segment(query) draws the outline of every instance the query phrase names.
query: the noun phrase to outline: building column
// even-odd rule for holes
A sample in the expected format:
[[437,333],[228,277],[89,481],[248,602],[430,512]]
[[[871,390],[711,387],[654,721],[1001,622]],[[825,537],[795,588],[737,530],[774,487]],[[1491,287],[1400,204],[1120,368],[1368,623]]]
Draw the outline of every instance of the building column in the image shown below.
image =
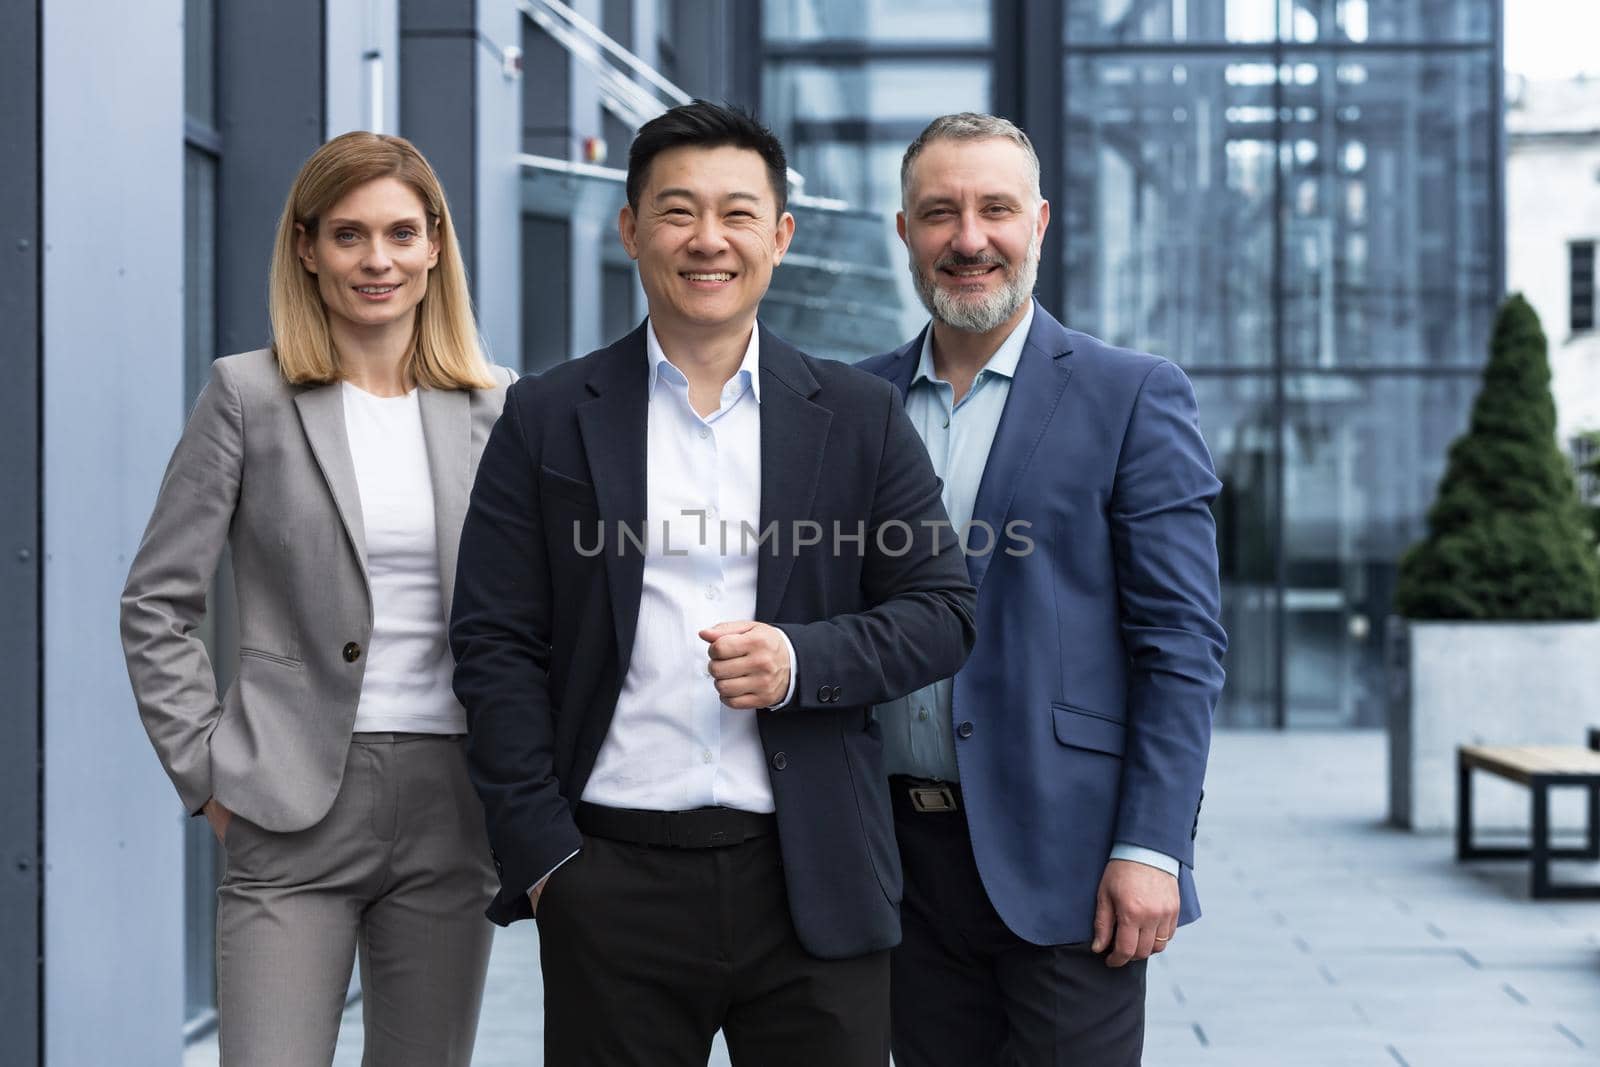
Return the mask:
[[0,510],[0,706],[7,710],[0,718],[0,916],[0,1034],[4,1034],[7,1054],[19,1063],[38,1063],[41,1020],[40,986],[42,877],[40,767],[42,755],[41,677],[40,442],[39,382],[42,371],[42,342],[39,305],[42,256],[40,228],[39,28],[42,0],[14,4],[5,35],[0,35],[0,98],[8,102],[0,112],[0,140],[9,164],[0,168],[0,322],[7,323],[7,387],[0,395],[0,495],[8,506]]
[[278,0],[271,4],[225,4],[219,9],[217,32],[217,86],[221,155],[218,176],[217,328],[220,355],[262,348],[271,340],[267,312],[267,276],[276,229],[290,186],[303,163],[322,142],[325,125],[324,6],[322,0]]
[[494,362],[518,367],[521,357],[521,216],[520,173],[516,158],[521,148],[520,75],[506,66],[507,49],[520,48],[522,15],[514,5],[473,0],[400,0],[400,131],[427,156],[444,186],[461,244],[482,335]]
[[[42,124],[41,406],[42,608],[44,930],[42,1062],[63,1067],[92,1064],[165,1067],[181,1060],[183,1008],[183,812],[136,715],[120,646],[116,605],[184,412],[184,4],[179,0],[152,0],[138,5],[48,4],[43,9],[38,66]],[[7,1062],[27,1062],[15,1052],[6,1032]],[[10,42],[31,40],[7,26]],[[7,395],[24,392],[13,377]]]

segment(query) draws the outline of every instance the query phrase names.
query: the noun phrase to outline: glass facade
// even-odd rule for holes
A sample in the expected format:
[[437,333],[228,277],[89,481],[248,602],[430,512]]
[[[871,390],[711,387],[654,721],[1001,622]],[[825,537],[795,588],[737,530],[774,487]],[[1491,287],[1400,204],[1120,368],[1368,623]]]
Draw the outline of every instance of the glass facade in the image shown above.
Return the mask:
[[899,165],[905,146],[936,114],[991,109],[995,66],[990,3],[973,0],[838,2],[834,0],[766,0],[763,9],[764,61],[759,113],[785,144],[793,168],[804,176],[806,195],[838,199],[878,217],[877,228],[857,227],[873,241],[866,262],[883,265],[891,272],[899,310],[895,333],[908,337],[926,319],[911,284],[903,247],[890,223],[900,206]]
[[1067,322],[1109,341],[1173,357],[1196,381],[1206,430],[1228,489],[1217,508],[1232,651],[1220,722],[1241,725],[1370,726],[1383,722],[1381,645],[1398,555],[1419,535],[1449,441],[1464,428],[1500,287],[1497,45],[1489,0],[1230,0],[1226,2],[1074,0],[1065,13],[1063,187],[1055,192]]
[[[1463,429],[1502,286],[1499,29],[1494,0],[1026,0],[967,5],[769,0],[764,6],[761,109],[815,192],[882,213],[889,260],[903,273],[904,256],[886,223],[899,206],[898,155],[930,117],[959,109],[998,110],[1019,120],[1049,152],[1043,182],[1054,211],[1040,298],[1069,324],[1115,343],[1172,357],[1190,373],[1225,490],[1216,505],[1231,675],[1218,722],[1230,725],[1355,726],[1383,722],[1381,647],[1399,553],[1420,534],[1449,441]],[[926,317],[901,278],[902,333],[908,337]],[[1033,40],[1042,25],[1063,42],[1052,57]]]

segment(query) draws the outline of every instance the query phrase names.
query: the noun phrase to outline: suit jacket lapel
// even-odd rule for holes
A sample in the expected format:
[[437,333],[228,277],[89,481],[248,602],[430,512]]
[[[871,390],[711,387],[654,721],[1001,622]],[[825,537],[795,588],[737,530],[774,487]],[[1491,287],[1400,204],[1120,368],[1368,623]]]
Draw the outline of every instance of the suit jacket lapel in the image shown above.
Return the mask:
[[451,609],[460,533],[463,525],[470,491],[472,426],[469,393],[459,390],[420,389],[419,404],[433,494],[442,603],[447,617]]
[[[586,385],[595,397],[577,406],[577,417],[605,537],[604,556],[615,627],[620,670],[627,670],[637,626],[645,558],[638,545],[644,539],[647,514],[648,362],[644,327],[640,327],[600,357]],[[621,536],[620,527],[625,526],[635,535],[633,540]],[[552,536],[566,536],[556,530]]]
[[339,382],[301,391],[293,398],[315,459],[328,486],[337,511],[356,556],[364,578],[367,573],[367,556],[358,487],[345,424],[341,388]]
[[[793,543],[796,522],[811,518],[832,413],[810,400],[820,388],[798,352],[758,324],[761,331],[759,356],[761,380],[760,423],[761,465],[760,522],[762,532],[776,522],[778,535],[776,555],[768,548],[759,549],[755,619],[772,622],[780,605],[795,559]],[[823,531],[825,540],[833,531]]]
[[[1016,370],[980,483],[974,506],[973,521],[985,523],[993,533],[994,547],[991,552],[966,556],[972,585],[980,586],[994,555],[1006,541],[1004,526],[1017,490],[1070,378],[1069,349],[1066,330],[1036,304],[1034,320]],[[980,533],[972,535],[980,546],[987,537]]]
[[903,401],[907,395],[920,360],[926,332],[931,326],[931,322],[909,342],[894,352],[884,372],[883,376],[893,384],[900,393]]

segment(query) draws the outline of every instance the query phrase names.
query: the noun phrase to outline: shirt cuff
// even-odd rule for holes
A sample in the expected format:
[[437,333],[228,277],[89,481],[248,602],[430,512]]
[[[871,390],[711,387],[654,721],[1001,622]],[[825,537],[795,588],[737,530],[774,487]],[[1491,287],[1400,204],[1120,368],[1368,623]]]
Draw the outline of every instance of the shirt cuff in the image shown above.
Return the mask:
[[787,706],[793,698],[797,688],[798,668],[794,647],[788,635],[780,628],[775,628],[784,642],[790,667],[790,679],[788,688],[782,700],[771,707],[778,708]]
[[1180,860],[1158,851],[1122,842],[1116,842],[1111,850],[1110,859],[1138,862],[1159,869],[1176,878],[1179,874]]
[[559,862],[527,889],[525,895],[529,894],[543,885],[554,872],[578,854],[580,850],[575,850]]

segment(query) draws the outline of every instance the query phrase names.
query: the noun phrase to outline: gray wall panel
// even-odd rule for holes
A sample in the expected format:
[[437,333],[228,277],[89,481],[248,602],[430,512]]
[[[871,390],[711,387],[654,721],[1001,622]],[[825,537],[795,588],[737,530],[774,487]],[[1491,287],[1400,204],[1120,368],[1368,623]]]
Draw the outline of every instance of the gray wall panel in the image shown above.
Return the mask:
[[42,864],[40,852],[40,723],[39,396],[41,357],[39,306],[39,169],[41,145],[38,118],[38,2],[13,4],[5,35],[0,35],[0,109],[0,183],[0,321],[6,324],[5,360],[8,387],[0,396],[0,560],[0,709],[0,850],[0,1004],[0,1031],[11,1063],[37,1063],[40,1053],[40,899]]
[[515,158],[522,144],[521,79],[503,73],[504,51],[521,45],[523,16],[512,5],[464,0],[400,0],[401,91],[400,131],[417,145],[436,170],[449,199],[487,352],[493,360],[516,367],[521,357],[520,173]]
[[43,427],[45,790],[45,1055],[51,1067],[170,1067],[180,1060],[183,982],[181,806],[149,747],[129,694],[116,625],[119,593],[182,417],[185,391],[183,301],[183,6],[180,0],[151,0],[138,5],[48,4],[42,34],[43,164]]
[[271,4],[227,4],[219,16],[217,61],[220,126],[223,148],[219,177],[218,330],[220,355],[265,346],[269,337],[266,303],[266,280],[275,228],[290,186],[301,164],[323,141],[324,122],[323,0],[276,0]]
[[469,28],[441,37],[431,30],[419,36],[410,27],[410,11],[414,0],[403,0],[401,12],[401,134],[411,140],[428,159],[444,187],[470,276],[476,278],[476,216],[473,193],[476,137],[474,59],[476,41]]

